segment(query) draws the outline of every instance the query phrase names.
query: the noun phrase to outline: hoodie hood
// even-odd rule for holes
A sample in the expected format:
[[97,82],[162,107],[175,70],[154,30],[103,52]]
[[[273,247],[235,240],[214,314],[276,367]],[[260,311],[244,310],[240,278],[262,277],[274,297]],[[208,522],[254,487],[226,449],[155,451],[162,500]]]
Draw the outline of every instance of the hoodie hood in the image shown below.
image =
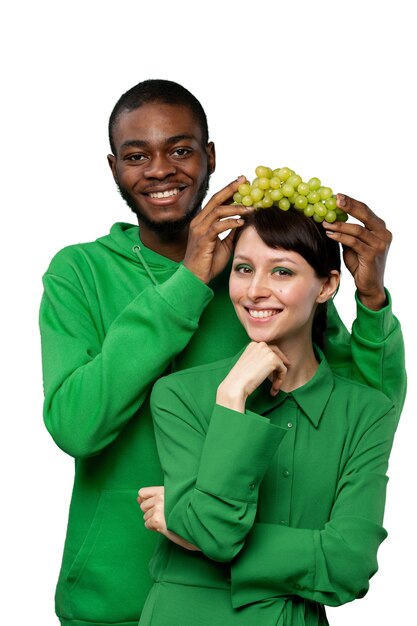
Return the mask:
[[[140,236],[139,226],[128,223],[118,222],[112,226],[109,234],[98,239],[97,242],[116,253],[136,263],[143,264],[142,258],[148,266],[156,270],[171,268],[174,269],[178,267],[178,263],[151,250],[145,246],[141,241]],[[138,256],[138,245],[140,254]]]

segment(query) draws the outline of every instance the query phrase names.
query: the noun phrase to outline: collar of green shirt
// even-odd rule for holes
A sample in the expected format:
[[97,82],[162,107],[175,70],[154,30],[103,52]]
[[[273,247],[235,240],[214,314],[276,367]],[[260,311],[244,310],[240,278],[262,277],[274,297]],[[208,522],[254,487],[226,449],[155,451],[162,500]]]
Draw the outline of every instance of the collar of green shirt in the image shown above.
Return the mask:
[[281,391],[274,397],[270,395],[270,388],[271,384],[269,380],[264,381],[247,400],[246,408],[251,411],[266,416],[272,410],[283,403],[287,398],[291,397],[295,400],[302,412],[312,423],[317,428],[334,386],[334,375],[322,351],[315,345],[315,351],[319,362],[319,366],[314,376],[304,385],[288,393]]

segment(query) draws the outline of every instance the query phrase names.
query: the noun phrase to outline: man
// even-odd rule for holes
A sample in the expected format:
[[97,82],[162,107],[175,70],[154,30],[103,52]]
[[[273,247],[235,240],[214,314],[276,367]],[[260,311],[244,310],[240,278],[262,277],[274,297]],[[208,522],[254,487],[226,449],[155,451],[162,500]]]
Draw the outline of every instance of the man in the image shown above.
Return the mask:
[[[56,592],[56,612],[63,626],[130,626],[137,623],[151,583],[147,567],[156,536],[145,528],[136,499],[139,486],[162,485],[149,406],[149,393],[154,382],[166,373],[233,355],[247,342],[228,297],[228,266],[234,233],[250,209],[239,207],[240,219],[230,201],[244,176],[226,186],[201,208],[215,164],[215,148],[209,137],[206,117],[199,101],[187,90],[172,81],[154,80],[141,82],[121,96],[109,119],[109,135],[111,150],[108,161],[120,193],[136,215],[140,227],[123,223],[114,224],[109,234],[93,242],[66,247],[54,257],[44,277],[44,292],[40,313],[45,397],[44,422],[58,446],[75,458],[75,477],[62,565]],[[389,296],[384,289],[383,274],[391,236],[384,223],[363,204],[347,197],[338,197],[345,210],[364,224],[335,223],[325,226],[330,235],[345,245],[345,261],[357,285],[358,316],[350,337],[333,307],[329,326],[327,355],[333,367],[385,391],[396,403],[400,413],[405,394],[404,350],[400,325],[392,315]],[[230,234],[221,240],[218,235],[230,230]]]

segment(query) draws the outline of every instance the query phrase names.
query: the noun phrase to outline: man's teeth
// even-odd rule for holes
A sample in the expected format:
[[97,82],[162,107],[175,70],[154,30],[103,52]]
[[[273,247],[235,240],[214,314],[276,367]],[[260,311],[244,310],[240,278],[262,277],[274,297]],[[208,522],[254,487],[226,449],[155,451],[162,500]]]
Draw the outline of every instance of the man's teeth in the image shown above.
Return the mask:
[[169,190],[162,192],[157,192],[149,193],[150,198],[164,198],[174,196],[178,194],[179,193],[179,189],[171,189],[173,190]]
[[275,310],[256,310],[248,309],[249,313],[251,317],[256,318],[266,318],[272,316],[278,312]]

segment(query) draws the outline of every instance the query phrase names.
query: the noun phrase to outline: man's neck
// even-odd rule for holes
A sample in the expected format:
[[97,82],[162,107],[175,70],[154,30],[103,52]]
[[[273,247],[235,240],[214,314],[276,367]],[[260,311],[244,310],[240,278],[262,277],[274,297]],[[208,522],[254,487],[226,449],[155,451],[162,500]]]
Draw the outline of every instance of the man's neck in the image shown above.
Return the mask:
[[184,229],[180,232],[175,234],[165,234],[157,233],[142,224],[139,223],[140,231],[140,237],[143,244],[148,248],[159,254],[176,262],[180,262],[184,259],[188,238],[188,227]]

